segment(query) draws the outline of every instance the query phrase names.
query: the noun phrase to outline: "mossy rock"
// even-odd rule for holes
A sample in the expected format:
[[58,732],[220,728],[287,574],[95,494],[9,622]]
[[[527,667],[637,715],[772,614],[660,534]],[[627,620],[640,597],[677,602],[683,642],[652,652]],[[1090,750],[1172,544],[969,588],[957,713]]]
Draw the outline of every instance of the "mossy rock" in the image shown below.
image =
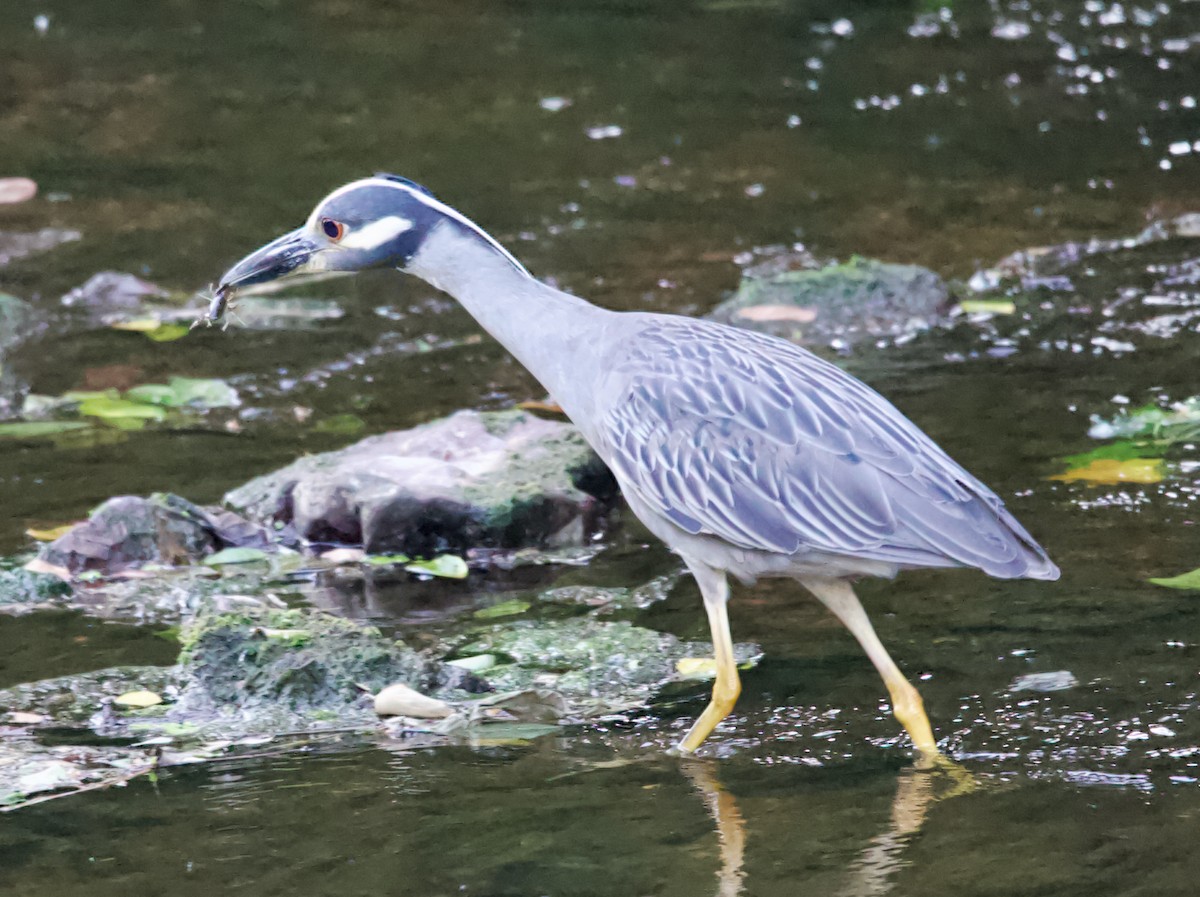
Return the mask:
[[785,338],[806,345],[848,346],[866,340],[897,340],[936,325],[947,311],[951,302],[949,288],[937,274],[923,267],[891,263],[855,256],[845,263],[813,268],[810,256],[794,258],[784,253],[745,270],[737,292],[708,315],[712,319]]

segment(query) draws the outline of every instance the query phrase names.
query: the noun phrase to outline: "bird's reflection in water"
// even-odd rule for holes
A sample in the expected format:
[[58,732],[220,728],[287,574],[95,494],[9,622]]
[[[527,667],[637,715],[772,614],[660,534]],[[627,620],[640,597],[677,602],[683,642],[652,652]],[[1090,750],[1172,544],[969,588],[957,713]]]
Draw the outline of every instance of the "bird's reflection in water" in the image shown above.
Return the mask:
[[[849,868],[850,879],[840,893],[844,897],[873,897],[887,893],[892,888],[894,875],[904,864],[903,853],[912,835],[919,831],[937,794],[937,785],[947,772],[935,764],[920,764],[902,770],[899,775],[888,828],[870,840],[857,859]],[[681,763],[682,771],[703,797],[709,812],[715,822],[720,848],[721,867],[717,873],[718,882],[717,897],[737,897],[743,893],[747,825],[735,797],[721,785],[716,761],[688,758]],[[948,777],[953,786],[943,797],[962,792],[962,769],[948,771]]]

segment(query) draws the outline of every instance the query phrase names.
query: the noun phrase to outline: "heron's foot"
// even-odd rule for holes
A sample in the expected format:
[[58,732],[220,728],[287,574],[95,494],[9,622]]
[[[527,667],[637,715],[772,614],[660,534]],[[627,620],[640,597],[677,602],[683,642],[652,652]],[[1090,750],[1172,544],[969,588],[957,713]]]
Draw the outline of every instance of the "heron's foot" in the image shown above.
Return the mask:
[[935,778],[940,783],[945,783],[945,789],[935,799],[942,800],[957,797],[979,790],[981,785],[972,773],[955,760],[940,752],[930,755],[922,752],[918,756],[914,768],[918,772]]

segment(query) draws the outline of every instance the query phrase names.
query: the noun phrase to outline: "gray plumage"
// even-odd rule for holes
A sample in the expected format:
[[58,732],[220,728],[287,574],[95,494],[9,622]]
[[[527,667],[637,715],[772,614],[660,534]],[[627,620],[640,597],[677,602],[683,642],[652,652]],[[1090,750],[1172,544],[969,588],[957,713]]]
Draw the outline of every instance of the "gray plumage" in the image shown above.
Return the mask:
[[896,567],[975,566],[996,577],[1054,578],[1058,570],[995,494],[955,462],[883,397],[839,368],[798,347],[775,338],[711,322],[648,315],[648,324],[629,340],[598,391],[604,397],[598,447],[626,489],[635,491],[644,504],[690,535],[710,535],[743,549],[803,557],[814,554],[845,555]]

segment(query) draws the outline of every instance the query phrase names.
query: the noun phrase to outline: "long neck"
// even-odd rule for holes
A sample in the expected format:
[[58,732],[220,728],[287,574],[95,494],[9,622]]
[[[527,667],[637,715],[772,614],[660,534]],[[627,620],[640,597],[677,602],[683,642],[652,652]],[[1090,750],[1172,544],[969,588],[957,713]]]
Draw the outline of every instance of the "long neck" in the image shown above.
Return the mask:
[[584,300],[542,284],[481,237],[454,222],[445,221],[433,229],[405,270],[454,297],[480,324],[537,378],[571,418],[586,419],[592,405],[591,397],[602,367],[601,336],[617,313],[598,308]]

